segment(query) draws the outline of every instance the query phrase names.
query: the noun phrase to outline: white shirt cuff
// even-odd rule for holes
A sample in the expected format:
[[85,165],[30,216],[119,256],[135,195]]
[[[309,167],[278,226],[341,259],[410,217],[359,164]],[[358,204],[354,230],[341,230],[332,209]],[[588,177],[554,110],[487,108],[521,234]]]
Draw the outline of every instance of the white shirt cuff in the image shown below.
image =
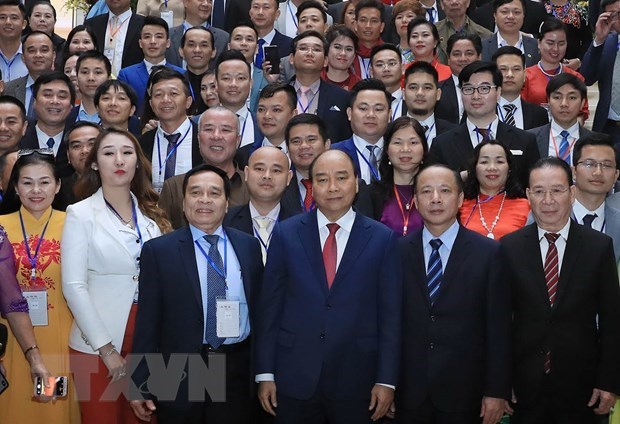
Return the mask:
[[381,383],[375,383],[378,385],[384,386],[389,388],[393,390],[397,389],[396,388],[395,386],[387,384]]
[[270,373],[262,373],[264,374],[259,374],[255,376],[255,382],[258,383],[262,382],[275,381],[275,377],[274,374]]

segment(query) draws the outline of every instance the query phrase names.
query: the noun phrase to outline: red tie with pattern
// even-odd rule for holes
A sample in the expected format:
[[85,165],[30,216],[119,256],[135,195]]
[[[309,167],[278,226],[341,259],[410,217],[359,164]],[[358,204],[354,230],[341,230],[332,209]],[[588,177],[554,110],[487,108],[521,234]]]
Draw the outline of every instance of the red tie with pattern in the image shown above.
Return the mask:
[[327,224],[328,230],[329,228],[329,233],[322,251],[327,280],[329,289],[331,287],[335,277],[336,272],[337,256],[337,248],[336,239],[335,235],[339,228],[340,228],[338,224],[334,223]]
[[309,179],[302,179],[301,182],[305,188],[307,190],[306,191],[303,203],[304,205],[304,211],[307,212],[313,209],[314,204],[314,200],[312,190],[312,181]]
[[[556,299],[558,280],[559,282],[559,260],[558,251],[555,243],[559,237],[559,234],[555,233],[545,233],[545,237],[549,243],[549,247],[546,256],[544,266],[545,279],[549,297],[550,304],[553,308]],[[549,374],[551,371],[551,352],[547,351],[545,356],[544,369],[545,374]]]

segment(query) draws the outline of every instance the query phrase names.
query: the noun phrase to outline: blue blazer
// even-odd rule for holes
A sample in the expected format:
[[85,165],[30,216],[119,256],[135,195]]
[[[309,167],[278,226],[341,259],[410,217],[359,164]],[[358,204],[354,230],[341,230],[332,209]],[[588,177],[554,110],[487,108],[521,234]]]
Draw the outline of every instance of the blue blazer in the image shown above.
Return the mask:
[[322,392],[329,400],[367,400],[373,386],[377,383],[396,385],[398,377],[401,333],[402,273],[395,234],[385,226],[358,213],[355,220],[331,289],[327,284],[315,211],[305,214],[297,215],[279,223],[273,232],[262,286],[257,299],[254,354],[256,374],[273,373],[279,394],[306,401],[321,387]]
[[593,123],[593,131],[601,132],[606,124],[610,108],[612,87],[612,81],[615,61],[617,53],[618,37],[618,33],[611,33],[607,38],[603,44],[595,48],[592,43],[584,56],[582,64],[579,71],[585,78],[585,83],[589,86],[598,81],[599,100],[597,106]]
[[[173,232],[151,240],[145,243],[140,256],[141,266],[139,289],[139,298],[140,306],[136,320],[136,327],[139,331],[134,339],[132,353],[161,353],[166,361],[174,353],[199,354],[203,345],[204,331],[204,316],[199,275],[195,258],[195,247],[189,227],[184,227]],[[254,299],[262,277],[263,269],[260,247],[257,239],[235,229],[224,227],[240,264],[244,291],[248,304],[251,327],[253,328],[255,312]],[[174,409],[188,409],[191,405],[188,401],[187,378],[180,383],[174,405]],[[147,381],[149,374],[147,364],[143,360],[138,366],[132,377],[138,388]],[[155,398],[151,393],[145,393],[146,398]]]
[[[144,61],[141,61],[140,63],[121,69],[117,77],[118,80],[123,81],[130,85],[134,90],[137,96],[137,106],[134,115],[141,116],[144,109],[144,101],[149,75]],[[167,62],[165,66],[177,71],[184,75],[185,74],[185,70],[177,66]]]

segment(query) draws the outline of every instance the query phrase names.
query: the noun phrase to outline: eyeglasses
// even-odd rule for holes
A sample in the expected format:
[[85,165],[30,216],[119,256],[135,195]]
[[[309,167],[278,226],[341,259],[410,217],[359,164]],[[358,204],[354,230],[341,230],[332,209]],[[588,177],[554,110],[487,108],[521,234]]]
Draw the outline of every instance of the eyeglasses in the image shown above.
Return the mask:
[[610,161],[603,162],[599,162],[595,160],[591,159],[586,159],[588,160],[579,161],[576,165],[581,165],[587,169],[591,170],[592,169],[600,167],[603,171],[610,171],[616,169],[616,164]]
[[372,66],[374,67],[372,68],[382,69],[385,67],[390,68],[394,68],[398,66],[399,66],[399,61],[398,63],[395,59],[394,61],[382,62],[381,61],[375,62]]
[[492,85],[483,85],[475,87],[476,86],[467,85],[469,86],[463,86],[461,87],[461,91],[463,95],[473,95],[476,90],[479,94],[484,95],[489,94],[492,88],[496,88],[498,86]]
[[538,199],[545,199],[548,193],[552,199],[558,198],[569,190],[569,188],[552,188],[554,189],[546,190],[538,189],[534,190],[530,190],[527,192],[533,196]]
[[324,52],[323,48],[314,46],[314,47],[303,45],[302,46],[298,46],[297,51],[302,52],[300,53],[307,54],[309,51],[313,54],[319,54]]
[[24,156],[28,156],[33,154],[36,153],[43,155],[49,155],[53,157],[54,153],[53,149],[49,148],[42,148],[40,149],[21,149],[17,151],[17,159]]

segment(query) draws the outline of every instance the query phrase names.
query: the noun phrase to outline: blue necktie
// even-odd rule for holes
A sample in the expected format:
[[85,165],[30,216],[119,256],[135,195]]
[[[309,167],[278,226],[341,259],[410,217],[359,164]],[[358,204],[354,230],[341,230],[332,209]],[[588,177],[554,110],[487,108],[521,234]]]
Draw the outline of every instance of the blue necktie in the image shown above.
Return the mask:
[[435,20],[434,19],[434,15],[433,13],[434,9],[432,8],[423,8],[426,9],[426,13],[428,17],[428,21],[432,24],[434,24]]
[[559,157],[570,165],[569,156],[570,158],[570,152],[569,147],[570,149],[569,140],[568,142],[569,132],[565,130],[560,133],[560,135],[562,138],[560,143],[559,152]]
[[441,239],[432,239],[430,242],[432,250],[429,260],[427,271],[427,282],[429,293],[430,303],[433,305],[437,297],[442,281],[442,267],[441,258],[439,253],[439,249],[442,244]]
[[175,175],[175,170],[177,149],[175,147],[179,138],[182,135],[179,133],[175,133],[173,134],[165,135],[165,137],[168,141],[168,144],[166,154],[165,170],[164,179],[165,180]]
[[264,60],[264,54],[263,47],[266,42],[264,39],[259,39],[258,42],[258,51],[255,60],[255,66],[260,69],[262,69],[262,65]]
[[216,302],[217,297],[225,298],[226,294],[226,284],[224,276],[220,274],[224,269],[222,258],[217,247],[219,235],[205,235],[204,237],[210,245],[208,255],[218,269],[217,271],[210,262],[207,269],[207,317],[205,337],[208,344],[215,349],[219,348],[225,339],[217,337]]
[[211,16],[211,25],[215,27],[220,29],[224,29],[225,5],[225,0],[213,0],[213,4]]
[[48,148],[53,149],[55,142],[53,138],[51,136],[46,143],[48,147]]
[[372,145],[368,144],[370,145],[366,145],[366,147],[369,151],[369,163],[371,168],[370,173],[372,182],[377,180],[376,175],[378,175],[378,159],[375,153],[375,151],[378,147],[379,146]]

